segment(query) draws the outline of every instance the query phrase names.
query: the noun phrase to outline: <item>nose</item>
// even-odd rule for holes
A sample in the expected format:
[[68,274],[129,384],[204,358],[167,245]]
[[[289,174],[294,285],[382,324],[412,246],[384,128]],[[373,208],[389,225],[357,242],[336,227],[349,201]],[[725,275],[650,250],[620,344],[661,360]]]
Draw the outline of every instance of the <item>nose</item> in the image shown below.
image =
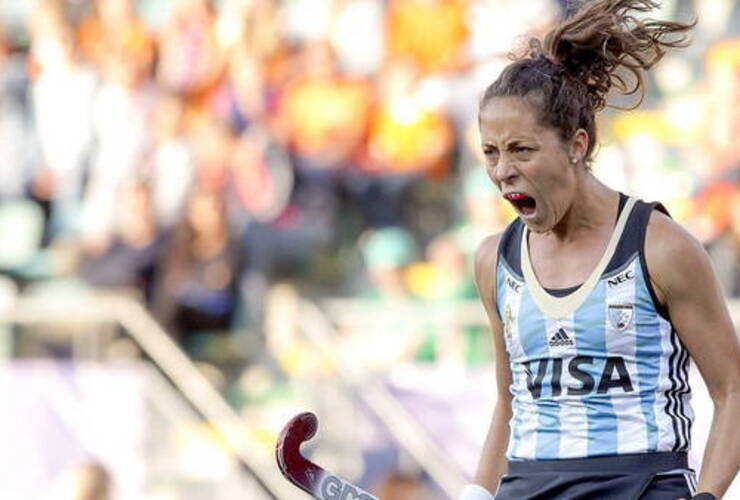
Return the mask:
[[510,182],[518,176],[518,172],[515,161],[509,158],[501,157],[499,162],[494,171],[494,177],[496,182],[500,185]]

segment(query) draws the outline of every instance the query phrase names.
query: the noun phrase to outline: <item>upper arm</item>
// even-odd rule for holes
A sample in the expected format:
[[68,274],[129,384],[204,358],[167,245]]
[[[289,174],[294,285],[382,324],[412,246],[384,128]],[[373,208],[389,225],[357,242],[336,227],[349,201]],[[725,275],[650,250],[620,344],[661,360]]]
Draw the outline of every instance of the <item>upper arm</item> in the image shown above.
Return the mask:
[[475,280],[479,295],[487,313],[493,337],[497,384],[500,402],[509,401],[511,396],[509,390],[512,380],[508,356],[504,339],[501,320],[496,306],[497,272],[498,247],[501,235],[495,235],[489,237],[481,243],[476,253],[475,264]]
[[646,261],[656,293],[667,309],[671,320],[679,336],[695,361],[703,376],[713,398],[729,391],[731,387],[740,383],[740,346],[714,269],[707,253],[697,241],[669,217],[654,211],[648,226],[645,249]]

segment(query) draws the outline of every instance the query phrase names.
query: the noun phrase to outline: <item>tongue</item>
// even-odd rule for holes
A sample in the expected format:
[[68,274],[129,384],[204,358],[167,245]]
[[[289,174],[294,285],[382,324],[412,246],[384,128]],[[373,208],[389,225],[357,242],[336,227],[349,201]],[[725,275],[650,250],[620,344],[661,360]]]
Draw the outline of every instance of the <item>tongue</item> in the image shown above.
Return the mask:
[[519,206],[520,210],[523,215],[531,215],[535,210],[535,205],[523,204]]

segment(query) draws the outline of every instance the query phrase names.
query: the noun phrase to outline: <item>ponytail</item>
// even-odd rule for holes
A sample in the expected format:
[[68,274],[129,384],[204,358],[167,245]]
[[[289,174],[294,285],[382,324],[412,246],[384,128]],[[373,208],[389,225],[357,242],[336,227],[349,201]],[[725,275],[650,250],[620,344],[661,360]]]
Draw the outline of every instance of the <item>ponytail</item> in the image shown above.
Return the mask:
[[481,102],[481,108],[493,97],[516,96],[533,99],[540,112],[541,122],[559,130],[562,140],[569,140],[580,127],[589,134],[590,140],[586,158],[589,159],[596,141],[595,113],[607,106],[607,95],[613,88],[625,95],[640,94],[634,110],[641,103],[645,94],[645,82],[644,73],[655,65],[669,49],[688,46],[688,33],[696,23],[685,23],[639,18],[636,14],[649,12],[660,5],[654,0],[585,0],[571,17],[562,21],[547,34],[543,43],[536,39],[530,40],[529,53],[507,66],[497,80],[488,87]]

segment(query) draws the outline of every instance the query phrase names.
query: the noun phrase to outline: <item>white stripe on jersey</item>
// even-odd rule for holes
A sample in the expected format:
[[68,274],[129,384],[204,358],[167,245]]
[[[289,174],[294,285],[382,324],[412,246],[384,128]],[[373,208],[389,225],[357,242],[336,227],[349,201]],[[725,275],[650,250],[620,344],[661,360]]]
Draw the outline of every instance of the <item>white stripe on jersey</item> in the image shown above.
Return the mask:
[[[519,442],[516,449],[516,457],[522,459],[536,459],[536,435],[539,424],[539,415],[538,406],[527,386],[527,376],[520,362],[520,379],[519,408],[521,412],[519,415]],[[521,343],[520,334],[520,330],[518,326],[523,309],[522,304],[525,300],[532,301],[531,297],[525,299],[524,294],[527,293],[525,287],[521,287],[522,292],[519,296],[517,307],[516,317],[517,327],[515,336],[522,352],[522,360],[529,357],[524,347]],[[530,365],[530,369],[536,369],[534,366]]]
[[[521,299],[521,290],[518,294],[512,289],[507,289],[506,280],[515,278],[504,268],[502,289],[506,289],[504,311],[499,311],[502,319],[502,326],[507,349],[510,359],[510,366],[514,368],[522,365],[518,362],[526,357],[519,339],[518,318]],[[518,449],[524,408],[512,404],[513,413],[510,423],[510,435],[507,456],[519,456],[514,452]],[[513,398],[525,398],[530,396],[526,390],[526,374],[519,370],[513,369],[512,374],[512,384]],[[526,394],[520,392],[523,388]],[[523,290],[523,286],[518,289]]]
[[[561,429],[566,429],[567,433],[561,432],[560,447],[560,458],[568,458],[583,457],[588,455],[588,443],[589,431],[587,409],[581,397],[568,396],[565,392],[567,387],[579,387],[583,384],[571,375],[567,366],[567,361],[577,356],[577,339],[575,333],[574,315],[572,314],[567,317],[556,321],[558,325],[568,332],[572,332],[573,345],[558,348],[558,354],[551,357],[563,357],[563,369],[561,385],[564,391],[560,403]],[[550,321],[548,321],[548,335],[550,335]]]
[[[606,340],[607,355],[612,356],[618,355],[624,359],[626,368],[633,384],[633,392],[626,393],[620,389],[610,394],[617,421],[617,453],[622,454],[642,452],[648,448],[645,416],[641,410],[640,392],[641,388],[636,363],[636,343],[637,339],[636,316],[637,312],[633,310],[630,325],[621,331],[608,321],[605,334]],[[606,294],[605,315],[609,319],[609,305],[630,305],[634,307],[637,279],[632,279],[613,287],[607,286]],[[631,264],[624,270],[635,276],[638,259],[633,259]]]

